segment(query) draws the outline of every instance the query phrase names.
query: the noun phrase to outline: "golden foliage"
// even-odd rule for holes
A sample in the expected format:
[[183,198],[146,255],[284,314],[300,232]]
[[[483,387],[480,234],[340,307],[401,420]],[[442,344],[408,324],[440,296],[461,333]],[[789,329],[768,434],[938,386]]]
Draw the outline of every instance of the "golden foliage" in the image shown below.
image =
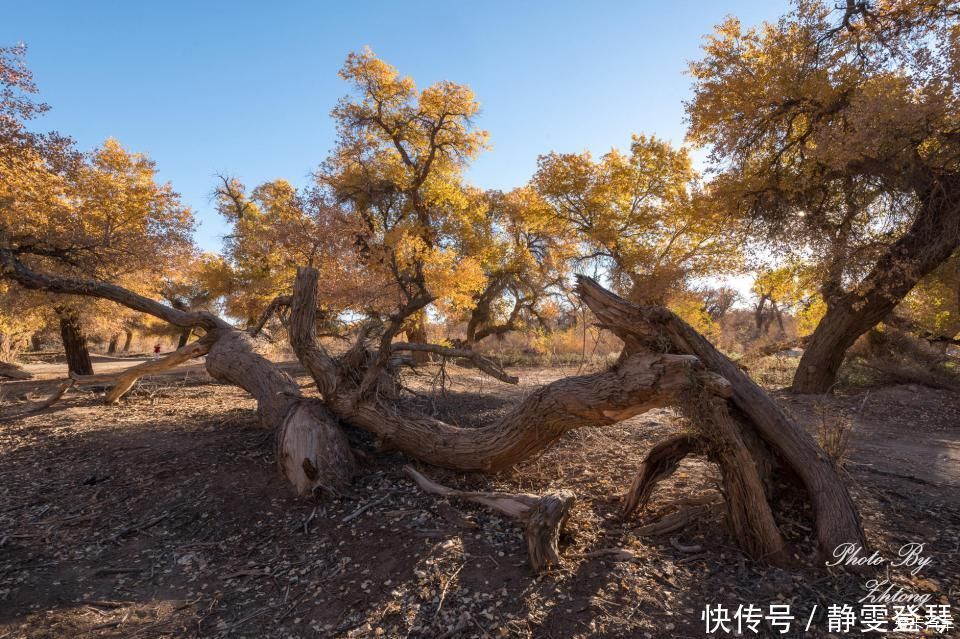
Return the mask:
[[567,234],[581,239],[580,259],[600,259],[612,270],[615,280],[639,299],[662,301],[673,291],[681,291],[692,278],[734,270],[739,264],[735,235],[728,221],[704,205],[696,174],[686,151],[654,137],[634,136],[628,155],[614,149],[595,161],[590,153],[570,154],[553,153],[540,157],[533,183],[538,193],[549,203],[555,217],[565,225]]

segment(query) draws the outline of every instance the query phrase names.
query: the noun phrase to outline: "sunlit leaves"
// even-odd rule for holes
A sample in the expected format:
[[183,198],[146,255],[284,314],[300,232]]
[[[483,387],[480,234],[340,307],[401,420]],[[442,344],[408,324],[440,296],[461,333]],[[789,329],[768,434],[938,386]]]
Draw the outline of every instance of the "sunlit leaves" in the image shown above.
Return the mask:
[[540,157],[533,183],[538,193],[550,204],[553,215],[565,225],[568,233],[581,238],[580,258],[604,260],[618,280],[635,295],[650,300],[663,300],[669,292],[683,289],[691,278],[735,269],[739,262],[732,228],[710,207],[704,206],[697,175],[686,152],[654,137],[633,136],[629,154],[613,150],[596,160],[588,153],[572,154],[553,153]]

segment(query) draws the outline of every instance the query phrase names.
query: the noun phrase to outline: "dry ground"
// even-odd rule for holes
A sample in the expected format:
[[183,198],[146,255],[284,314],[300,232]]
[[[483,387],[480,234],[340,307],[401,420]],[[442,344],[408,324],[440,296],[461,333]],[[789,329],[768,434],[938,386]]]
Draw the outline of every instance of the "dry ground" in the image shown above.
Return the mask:
[[[366,454],[351,494],[315,501],[294,499],[275,471],[271,434],[257,426],[252,400],[236,388],[210,383],[196,368],[144,384],[118,408],[100,405],[96,393],[73,392],[51,410],[0,426],[0,639],[62,637],[704,637],[700,613],[705,604],[790,603],[803,624],[816,603],[820,610],[807,637],[825,636],[824,604],[855,603],[863,594],[864,575],[828,574],[812,565],[809,523],[801,518],[781,523],[799,543],[794,567],[776,570],[744,558],[724,531],[719,517],[698,522],[671,537],[643,538],[634,531],[678,498],[715,490],[717,471],[705,462],[690,459],[659,491],[646,511],[623,523],[618,517],[619,496],[652,443],[680,426],[670,411],[655,411],[613,427],[575,431],[537,459],[495,477],[423,469],[429,476],[458,487],[537,492],[564,486],[577,493],[578,503],[561,546],[565,565],[539,577],[530,573],[520,530],[478,506],[444,502],[423,494],[401,473],[403,455],[380,451],[362,434],[351,435]],[[783,402],[813,429],[826,408],[833,418],[845,413],[855,425],[848,476],[872,545],[889,557],[907,541],[921,541],[934,562],[917,577],[892,570],[891,578],[956,606],[960,575],[960,395],[917,387],[897,386],[829,399],[782,397]],[[470,370],[454,369],[455,387],[445,396],[430,395],[429,379],[420,380],[421,403],[446,418],[470,426],[494,418],[532,386],[572,372],[555,369],[524,370],[520,389],[478,378]],[[602,552],[621,548],[634,552],[633,560]],[[24,386],[5,385],[9,397],[26,390]]]

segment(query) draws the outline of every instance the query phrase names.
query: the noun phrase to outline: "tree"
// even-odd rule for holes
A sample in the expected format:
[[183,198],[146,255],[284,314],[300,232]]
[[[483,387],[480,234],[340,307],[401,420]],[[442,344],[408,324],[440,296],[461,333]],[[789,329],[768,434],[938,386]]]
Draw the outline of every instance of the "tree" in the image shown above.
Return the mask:
[[721,286],[717,287],[707,287],[701,290],[704,311],[708,314],[713,321],[717,322],[721,321],[740,299],[740,293],[735,289],[728,286]]
[[695,81],[694,98],[687,104],[691,141],[710,148],[715,177],[709,190],[717,208],[727,211],[728,219],[749,221],[760,237],[779,251],[816,257],[820,293],[827,310],[810,338],[794,379],[793,389],[798,392],[825,392],[831,387],[846,350],[860,335],[884,319],[922,277],[940,265],[960,244],[960,147],[957,82],[960,63],[956,1],[894,0],[872,3],[849,0],[837,9],[822,1],[802,0],[777,23],[746,29],[733,17],[724,22],[706,42],[704,58],[689,66]]
[[[345,178],[355,170],[400,168],[400,173],[368,202],[362,190],[351,195],[347,211],[366,224],[358,250],[373,270],[388,276],[400,298],[384,324],[367,323],[349,349],[338,357],[330,356],[315,339],[321,273],[313,267],[298,268],[291,292],[289,331],[291,347],[314,379],[318,396],[306,398],[291,377],[259,354],[256,336],[205,310],[184,311],[113,282],[61,272],[62,246],[45,262],[18,243],[0,243],[0,277],[28,290],[109,301],[180,327],[198,331],[203,336],[162,359],[145,363],[114,376],[95,376],[98,382],[114,384],[107,399],[115,402],[140,376],[204,354],[210,376],[245,389],[256,399],[261,422],[276,432],[278,464],[299,491],[336,490],[349,482],[356,466],[342,423],[361,428],[385,440],[414,459],[452,469],[490,471],[507,468],[534,455],[572,429],[613,424],[659,406],[678,405],[689,413],[691,432],[673,436],[650,451],[633,484],[627,512],[647,499],[658,481],[674,471],[679,460],[690,454],[703,455],[720,466],[728,521],[738,542],[751,556],[770,561],[785,561],[788,553],[773,510],[791,502],[771,499],[767,471],[798,480],[814,512],[819,551],[826,556],[841,543],[865,543],[857,512],[835,468],[809,434],[727,358],[684,321],[663,307],[632,304],[585,277],[578,280],[577,295],[602,323],[625,341],[624,357],[608,370],[558,380],[532,392],[497,420],[481,427],[461,428],[415,410],[399,396],[394,355],[419,351],[472,359],[479,369],[505,381],[518,381],[472,350],[393,342],[404,321],[439,297],[430,287],[445,291],[447,299],[480,290],[450,281],[455,253],[448,217],[472,210],[459,206],[464,190],[451,188],[440,198],[432,188],[413,192],[405,178],[416,180],[421,161],[400,158],[436,154],[432,161],[456,175],[460,155],[472,147],[455,144],[471,137],[455,125],[453,138],[447,136],[446,118],[472,111],[442,97],[466,95],[451,84],[422,92],[416,103],[389,101],[412,85],[370,55],[349,58],[345,76],[361,65],[366,108],[350,111],[348,131],[361,137],[366,148],[359,165],[337,153],[336,170],[324,178]],[[569,494],[541,500],[519,495],[457,493],[489,503],[510,504],[527,525],[531,561],[538,570],[557,556],[556,539],[573,501]],[[392,143],[371,144],[366,122],[368,112]],[[428,131],[429,144],[418,148],[419,130]],[[446,490],[419,477],[418,483],[440,493]],[[384,184],[365,178],[356,184]],[[382,154],[372,167],[364,162]],[[421,122],[407,130],[411,118]],[[452,186],[445,179],[434,186]]]
[[912,328],[920,337],[943,344],[960,344],[960,252],[958,252],[918,283],[898,309],[910,322]]
[[[154,164],[145,155],[130,153],[112,138],[90,153],[78,153],[70,140],[53,134],[38,134],[28,131],[26,122],[47,108],[30,99],[35,89],[29,72],[23,63],[23,48],[0,49],[0,184],[0,247],[28,265],[58,274],[90,277],[106,281],[125,282],[142,291],[161,276],[165,268],[191,247],[192,216],[169,185],[156,184]],[[55,307],[71,371],[82,374],[92,373],[81,320],[83,313],[78,300],[60,300]]]
[[633,136],[629,156],[614,149],[595,162],[590,153],[570,154],[551,153],[540,157],[533,183],[535,189],[550,205],[556,218],[565,225],[568,233],[581,239],[578,262],[597,261],[609,271],[617,289],[626,292],[632,299],[662,304],[672,292],[684,290],[692,278],[731,270],[738,262],[731,229],[722,227],[720,218],[701,206],[698,179],[686,151],[654,137]]
[[464,218],[478,213],[462,182],[462,170],[486,145],[487,133],[472,125],[479,106],[470,88],[444,80],[419,91],[411,78],[401,77],[397,71],[367,50],[349,55],[339,75],[353,86],[355,94],[342,99],[333,112],[339,134],[336,148],[316,174],[318,184],[335,198],[354,223],[359,260],[375,281],[383,282],[390,306],[380,359],[389,356],[389,341],[403,329],[413,343],[426,343],[426,308],[438,299],[453,307],[463,307],[484,285],[483,271],[475,258],[457,253],[451,230],[462,227]]
[[249,193],[238,179],[222,176],[216,192],[218,211],[230,222],[232,229],[225,242],[225,263],[220,264],[215,275],[225,296],[225,309],[230,316],[241,318],[250,326],[256,326],[275,300],[289,296],[297,265],[312,265],[329,274],[318,302],[331,314],[350,312],[363,314],[383,306],[377,287],[364,272],[357,260],[356,229],[349,218],[318,189],[297,190],[289,182],[279,179],[259,185]]
[[42,296],[36,295],[28,295],[6,282],[0,281],[0,362],[11,363],[15,362],[19,353],[29,344],[33,335],[40,331],[46,320],[42,311],[34,298]]
[[574,244],[547,204],[532,188],[524,187],[506,193],[498,192],[474,193],[484,208],[479,215],[466,217],[453,234],[458,253],[478,260],[486,283],[461,313],[466,321],[466,337],[459,343],[468,347],[490,336],[498,336],[530,326],[545,327],[553,305],[553,299],[563,292]]

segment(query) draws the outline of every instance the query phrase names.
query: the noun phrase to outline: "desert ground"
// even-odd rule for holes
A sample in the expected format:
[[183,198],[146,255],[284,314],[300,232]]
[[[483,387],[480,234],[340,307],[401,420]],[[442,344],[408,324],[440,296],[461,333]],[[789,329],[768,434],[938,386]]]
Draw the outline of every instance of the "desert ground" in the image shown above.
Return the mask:
[[[360,473],[348,493],[298,500],[276,470],[272,435],[257,422],[252,399],[236,387],[214,383],[197,363],[142,382],[120,407],[103,405],[98,389],[72,391],[50,409],[0,426],[0,639],[65,637],[703,637],[705,605],[788,603],[802,625],[818,605],[809,631],[785,636],[826,637],[825,606],[858,602],[868,576],[816,565],[808,520],[778,522],[791,537],[811,541],[793,548],[793,565],[772,569],[743,555],[724,530],[721,514],[712,512],[670,535],[645,536],[637,530],[685,499],[718,491],[718,469],[703,459],[689,459],[656,492],[647,509],[624,522],[619,516],[620,498],[650,445],[683,424],[670,410],[655,410],[614,426],[574,431],[540,456],[498,475],[464,474],[418,465],[427,476],[456,488],[538,493],[563,487],[576,493],[577,505],[561,539],[562,566],[537,576],[528,566],[522,529],[482,506],[425,495],[401,470],[411,460],[352,430],[352,446],[363,452]],[[933,593],[932,603],[956,601],[960,581],[960,394],[914,385],[896,385],[823,397],[775,394],[813,433],[826,413],[853,426],[844,470],[873,549],[892,557],[905,542],[922,542],[932,562],[922,573],[892,572],[890,579],[915,591]],[[492,419],[536,386],[576,372],[575,368],[523,368],[519,387],[503,384],[450,365],[452,386],[440,393],[428,372],[413,378],[414,401],[447,420],[469,427]],[[40,381],[3,384],[6,400],[42,393],[63,370],[56,362],[29,365]],[[98,370],[117,370],[143,359],[98,360]],[[293,363],[285,366],[310,394],[309,378]],[[774,635],[774,628],[762,624],[758,637]]]

